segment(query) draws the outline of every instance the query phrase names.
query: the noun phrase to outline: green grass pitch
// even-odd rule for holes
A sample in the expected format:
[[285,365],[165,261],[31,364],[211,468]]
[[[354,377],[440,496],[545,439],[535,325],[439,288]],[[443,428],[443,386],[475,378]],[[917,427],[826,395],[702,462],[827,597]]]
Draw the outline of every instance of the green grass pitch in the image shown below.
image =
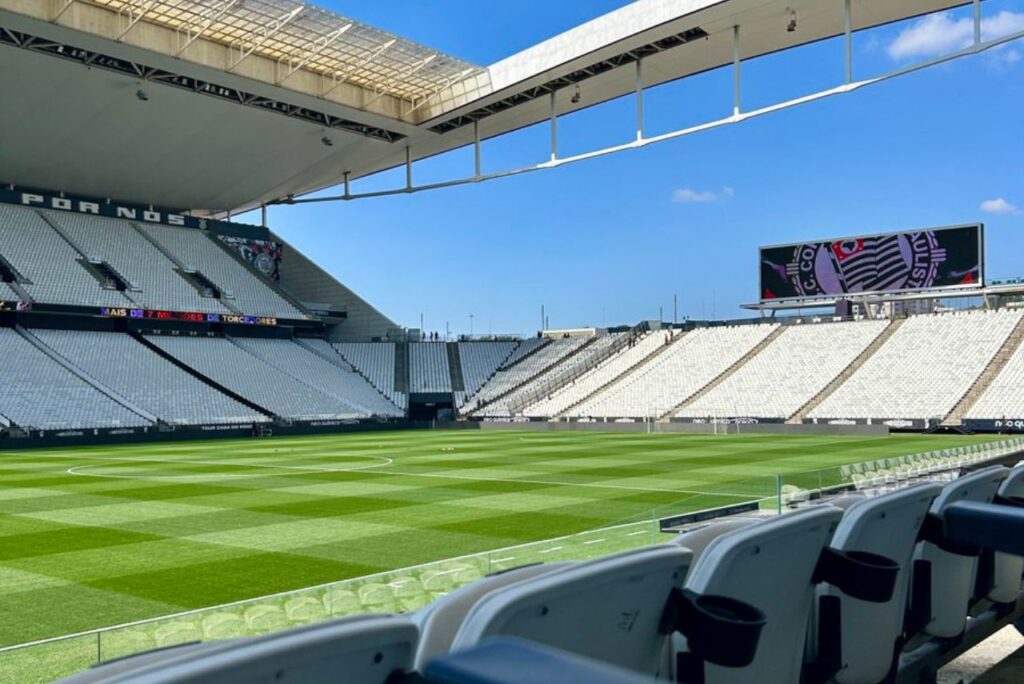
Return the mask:
[[416,431],[228,441],[187,442],[0,452],[0,643],[7,645],[298,588],[577,532],[626,521],[650,519],[653,511],[678,512],[771,495],[773,475],[975,443],[984,438],[921,436],[864,437],[744,435],[726,437],[705,435],[502,431]]

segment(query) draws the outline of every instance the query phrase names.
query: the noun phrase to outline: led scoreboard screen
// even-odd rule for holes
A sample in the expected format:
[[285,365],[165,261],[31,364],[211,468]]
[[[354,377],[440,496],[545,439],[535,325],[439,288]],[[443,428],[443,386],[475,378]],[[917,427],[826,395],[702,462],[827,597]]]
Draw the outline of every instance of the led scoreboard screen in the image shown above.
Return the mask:
[[194,323],[216,323],[246,325],[277,326],[278,322],[276,318],[272,317],[249,316],[237,314],[228,314],[181,312],[161,310],[103,307],[100,311],[100,315],[106,317],[185,322]]
[[978,287],[984,285],[983,226],[971,225],[884,234],[867,235],[773,246],[760,248],[761,301],[780,300],[801,300],[859,294],[892,293],[951,288]]

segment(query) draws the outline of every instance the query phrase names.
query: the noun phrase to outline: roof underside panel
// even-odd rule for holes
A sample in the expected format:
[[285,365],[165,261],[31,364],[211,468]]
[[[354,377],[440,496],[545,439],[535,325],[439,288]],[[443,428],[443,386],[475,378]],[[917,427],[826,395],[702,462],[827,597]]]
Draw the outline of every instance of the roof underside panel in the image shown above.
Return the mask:
[[239,62],[252,53],[278,62],[286,75],[292,69],[306,69],[335,81],[353,83],[376,93],[389,95],[414,103],[479,70],[475,65],[299,0],[80,0],[117,12],[126,31],[140,21],[165,27],[176,31],[181,50],[198,37],[233,48]]

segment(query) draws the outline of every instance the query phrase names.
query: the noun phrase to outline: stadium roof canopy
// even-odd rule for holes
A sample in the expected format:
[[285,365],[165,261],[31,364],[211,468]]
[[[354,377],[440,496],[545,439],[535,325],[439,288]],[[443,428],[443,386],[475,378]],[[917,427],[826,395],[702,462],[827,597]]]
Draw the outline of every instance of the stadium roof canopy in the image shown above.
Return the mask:
[[[0,182],[214,213],[240,209],[303,194],[460,147],[548,119],[554,111],[559,116],[648,87],[733,63],[738,25],[740,58],[749,59],[845,33],[845,0],[640,0],[489,66],[480,67],[298,0],[0,0]],[[851,0],[851,29],[855,31],[969,3],[963,0]]]

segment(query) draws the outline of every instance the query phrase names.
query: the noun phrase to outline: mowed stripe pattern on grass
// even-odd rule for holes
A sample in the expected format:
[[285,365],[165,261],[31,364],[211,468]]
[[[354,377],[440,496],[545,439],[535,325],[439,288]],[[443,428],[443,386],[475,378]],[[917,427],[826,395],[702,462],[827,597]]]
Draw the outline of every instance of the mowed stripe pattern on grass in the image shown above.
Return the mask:
[[773,475],[979,442],[981,438],[920,436],[860,437],[750,436],[492,431],[405,431],[255,440],[189,442],[0,452],[0,613],[0,646],[257,596],[651,517],[652,511],[679,512],[772,495]]

